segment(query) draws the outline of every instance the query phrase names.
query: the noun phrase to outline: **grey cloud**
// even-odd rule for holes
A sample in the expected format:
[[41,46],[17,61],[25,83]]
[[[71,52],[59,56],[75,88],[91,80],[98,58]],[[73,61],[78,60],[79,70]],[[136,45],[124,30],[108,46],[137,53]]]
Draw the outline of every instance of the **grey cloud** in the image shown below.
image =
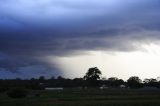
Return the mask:
[[[77,55],[80,50],[80,52],[93,50],[116,51],[131,51],[139,49],[137,46],[140,42],[141,43],[155,42],[159,40],[160,31],[160,22],[159,20],[160,16],[159,12],[160,8],[159,6],[160,2],[159,0],[133,0],[135,1],[127,0],[100,0],[102,1],[94,0],[90,1],[82,0],[40,0],[26,0],[28,1],[20,0],[15,1],[9,0],[1,0],[0,4],[0,67],[4,69],[11,70],[18,70],[22,68],[26,67],[42,66],[50,69],[54,67],[50,65],[45,61],[41,58],[49,55],[58,56],[62,56]],[[57,70],[55,67],[53,70]]]

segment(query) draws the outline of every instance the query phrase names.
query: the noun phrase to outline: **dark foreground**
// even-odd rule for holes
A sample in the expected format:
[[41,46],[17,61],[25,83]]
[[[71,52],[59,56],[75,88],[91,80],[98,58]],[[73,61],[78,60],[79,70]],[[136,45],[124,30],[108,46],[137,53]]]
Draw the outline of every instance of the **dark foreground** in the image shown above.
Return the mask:
[[[160,106],[160,91],[158,90],[155,91],[151,90],[115,90],[117,89],[108,90],[90,89],[84,90],[70,89],[66,89],[62,91],[31,91],[30,95],[28,97],[19,99],[15,99],[7,97],[6,93],[1,93],[0,96],[0,106]],[[40,95],[37,96],[34,96],[35,93]]]

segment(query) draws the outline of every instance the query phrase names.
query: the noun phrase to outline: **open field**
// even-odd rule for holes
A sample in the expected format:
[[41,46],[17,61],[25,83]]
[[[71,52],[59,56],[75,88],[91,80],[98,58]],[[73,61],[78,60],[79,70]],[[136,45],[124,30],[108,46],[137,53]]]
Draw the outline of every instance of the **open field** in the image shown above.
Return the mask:
[[66,89],[62,91],[31,91],[31,94],[36,93],[40,94],[40,97],[28,96],[30,97],[19,99],[15,99],[7,97],[6,93],[1,93],[0,96],[0,106],[160,106],[160,91],[154,91],[134,90],[110,90],[104,90],[94,89],[82,90],[70,89]]

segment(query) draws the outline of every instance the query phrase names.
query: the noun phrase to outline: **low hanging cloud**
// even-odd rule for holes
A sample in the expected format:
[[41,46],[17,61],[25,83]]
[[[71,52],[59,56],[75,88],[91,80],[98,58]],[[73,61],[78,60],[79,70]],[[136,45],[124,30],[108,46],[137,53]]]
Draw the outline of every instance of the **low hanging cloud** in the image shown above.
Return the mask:
[[159,12],[160,8],[159,6],[160,2],[159,0],[140,0],[142,1],[136,0],[132,1],[128,0],[123,0],[119,1],[115,0],[100,1],[96,0],[89,1],[83,0],[76,0],[78,1],[70,0],[26,0],[28,1],[20,0],[15,1],[9,0],[1,0],[0,3],[0,68],[14,72],[22,68],[32,67],[37,67],[41,66],[44,71],[49,69],[53,69],[56,73],[60,73],[54,64],[50,65],[45,58],[47,56],[68,56],[77,55],[86,51],[94,50],[111,51],[111,52],[118,51],[122,51],[126,52],[135,50],[140,49],[139,45],[146,43],[156,43],[159,41],[160,29],[160,22],[159,20],[160,16]]

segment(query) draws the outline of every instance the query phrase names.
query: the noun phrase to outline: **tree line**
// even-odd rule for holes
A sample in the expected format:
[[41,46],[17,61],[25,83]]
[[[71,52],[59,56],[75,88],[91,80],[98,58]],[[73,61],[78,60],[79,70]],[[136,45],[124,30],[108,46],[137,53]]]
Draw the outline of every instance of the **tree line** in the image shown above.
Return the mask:
[[107,79],[103,78],[101,78],[102,73],[101,72],[97,67],[92,67],[94,68],[89,68],[89,69],[83,78],[77,78],[71,79],[60,76],[56,78],[54,77],[47,79],[43,76],[40,76],[39,78],[23,79],[18,78],[14,79],[0,79],[0,92],[6,91],[10,89],[11,88],[18,87],[22,87],[27,89],[38,90],[42,90],[46,88],[47,87],[54,87],[73,88],[78,88],[95,87],[102,87],[102,86],[106,87],[115,88],[119,88],[122,86],[126,88],[136,88],[149,87],[153,87],[160,88],[160,81],[157,81],[159,80],[153,78],[149,79],[145,79],[142,81],[138,76],[134,76],[130,77],[127,81],[125,81],[116,77],[112,77]]

